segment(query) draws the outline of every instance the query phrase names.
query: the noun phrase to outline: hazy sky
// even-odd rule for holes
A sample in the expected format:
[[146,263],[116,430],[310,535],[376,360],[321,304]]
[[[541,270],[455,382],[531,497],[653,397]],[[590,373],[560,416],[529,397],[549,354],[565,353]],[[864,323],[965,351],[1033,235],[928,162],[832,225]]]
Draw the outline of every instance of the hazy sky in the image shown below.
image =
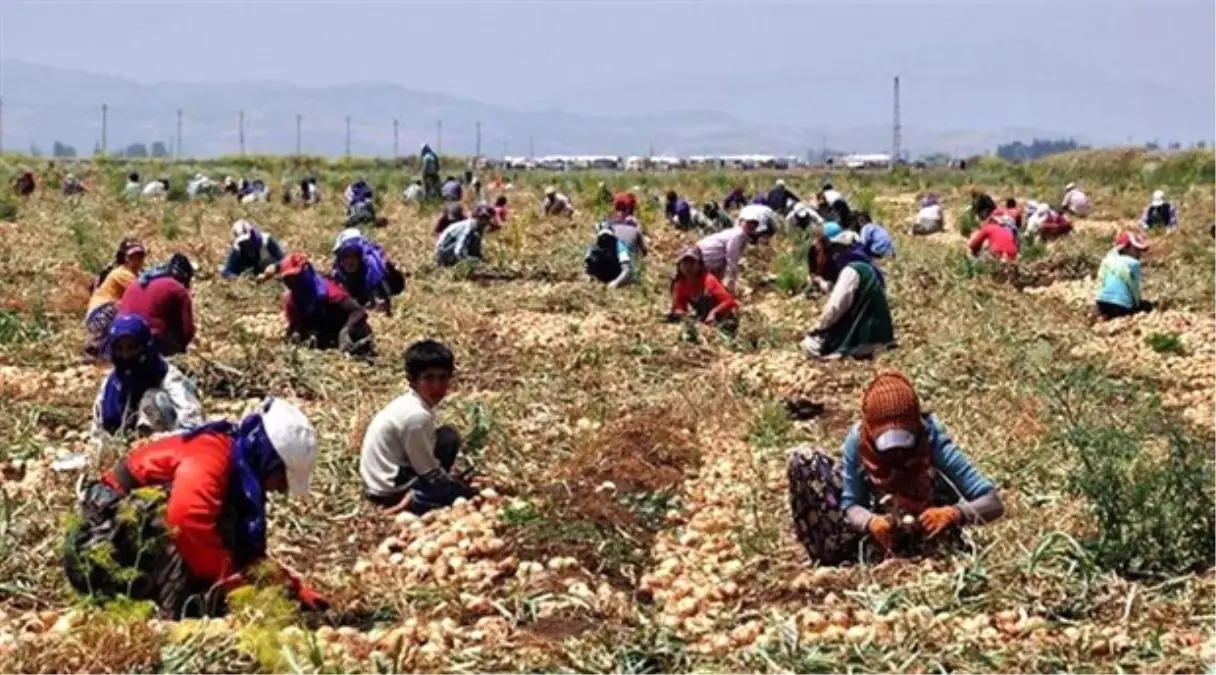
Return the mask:
[[649,2],[566,0],[558,2],[216,2],[165,0],[146,2],[0,0],[0,57],[125,77],[144,82],[278,80],[306,86],[381,80],[513,107],[613,114],[696,108],[721,110],[754,122],[781,124],[873,124],[891,120],[891,76],[902,75],[904,123],[944,129],[989,129],[1026,126],[1088,134],[1104,140],[1212,138],[1216,107],[1216,4],[1211,0],[1053,0],[1010,2],[985,0],[786,2]]

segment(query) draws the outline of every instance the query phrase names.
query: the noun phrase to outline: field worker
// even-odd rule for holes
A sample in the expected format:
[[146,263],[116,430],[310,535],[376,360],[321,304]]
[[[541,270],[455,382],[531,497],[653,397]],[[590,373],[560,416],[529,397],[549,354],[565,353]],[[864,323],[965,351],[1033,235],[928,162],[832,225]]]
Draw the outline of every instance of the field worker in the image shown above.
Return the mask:
[[433,340],[423,340],[410,345],[405,354],[405,366],[409,391],[391,402],[375,416],[367,429],[361,449],[360,470],[365,496],[368,500],[387,509],[386,513],[391,514],[407,510],[418,515],[450,505],[459,497],[472,498],[477,493],[466,481],[452,473],[461,443],[459,433],[450,426],[436,426],[434,411],[447,395],[454,371],[454,356],[446,346]]
[[878,375],[862,393],[861,420],[852,427],[844,441],[840,460],[836,463],[825,453],[801,445],[791,452],[788,467],[790,502],[795,534],[813,562],[824,566],[863,561],[887,555],[904,556],[930,554],[943,545],[958,544],[961,527],[991,523],[1003,517],[1005,510],[998,489],[982,475],[936,417],[923,411],[913,384],[901,374],[892,372]]
[[441,235],[449,226],[463,221],[468,217],[461,202],[448,202],[444,204],[440,214],[437,218],[434,226],[432,234],[437,237]]
[[787,225],[792,228],[796,228],[805,231],[814,226],[822,226],[825,221],[818,211],[810,205],[804,202],[797,202],[790,210],[786,218]]
[[234,196],[238,196],[244,183],[243,178],[239,183],[233,176],[225,176],[222,184],[224,193]]
[[617,288],[634,282],[635,272],[632,253],[628,245],[617,238],[612,223],[604,220],[597,226],[596,239],[585,255],[585,270],[587,275],[593,279],[605,284],[610,288]]
[[744,187],[736,186],[731,191],[723,200],[722,208],[728,211],[740,208],[746,204],[746,195]]
[[994,215],[1004,215],[1008,216],[1012,219],[1017,230],[1021,231],[1024,223],[1024,213],[1018,206],[1015,198],[1007,198],[1003,206],[999,207],[994,211]]
[[837,203],[847,203],[847,201],[842,193],[836,189],[830,180],[825,179],[821,185],[819,196],[821,202],[830,208],[834,208]]
[[976,187],[969,188],[969,195],[971,199],[971,211],[980,222],[986,221],[997,209],[997,205],[991,196]]
[[692,215],[692,207],[684,198],[677,198],[671,215],[669,219],[672,225],[679,230],[687,230],[693,228]]
[[635,216],[637,205],[636,197],[631,192],[622,192],[613,196],[613,210],[608,220],[612,226],[614,237],[628,247],[632,256],[645,256],[648,252],[646,241],[641,225]]
[[836,223],[829,223],[824,231],[833,265],[839,271],[817,325],[803,340],[802,346],[809,357],[823,359],[843,357],[868,358],[894,344],[893,323],[885,291],[885,281],[881,272],[865,253],[855,232],[841,228]]
[[677,321],[690,316],[708,325],[717,325],[728,331],[733,331],[738,325],[737,302],[733,296],[705,266],[702,252],[696,245],[683,248],[677,258],[676,274],[671,285],[672,307],[667,320]]
[[420,152],[420,165],[422,173],[424,195],[427,200],[439,200],[441,196],[440,191],[440,181],[439,177],[440,165],[439,156],[431,148],[429,144],[423,143]]
[[447,176],[440,190],[440,195],[444,202],[460,202],[463,198],[463,187],[460,181],[454,176]]
[[262,179],[256,179],[249,182],[243,181],[238,194],[239,201],[243,204],[268,202],[270,194],[270,187]]
[[402,196],[404,202],[408,204],[421,204],[425,195],[421,180],[415,180],[404,188]]
[[156,347],[148,324],[139,315],[119,315],[112,324],[105,343],[105,353],[113,368],[103,383],[95,400],[91,436],[99,445],[106,436],[136,432],[142,435],[193,428],[203,423],[202,408],[195,386],[184,374],[161,356]]
[[[1026,221],[1026,235],[1031,238],[1036,238],[1045,241],[1063,236],[1071,232],[1072,224],[1064,215],[1057,212],[1046,202],[1036,203],[1033,213],[1032,211]],[[1027,202],[1028,209],[1031,203]]]
[[67,174],[63,182],[62,189],[63,195],[67,196],[80,195],[88,192],[87,187],[73,174]]
[[801,201],[799,197],[787,188],[784,180],[778,179],[775,183],[774,187],[768,193],[766,201],[767,205],[777,213],[784,216],[788,213],[791,207]]
[[870,258],[875,259],[894,257],[895,253],[895,244],[888,230],[881,225],[873,222],[869,212],[865,210],[856,211],[854,223],[858,227],[860,244]]
[[14,181],[14,190],[20,197],[27,197],[33,194],[36,188],[36,182],[32,171],[23,171]]
[[929,195],[922,200],[921,207],[909,230],[912,235],[926,235],[943,231],[945,227],[944,211],[937,197]]
[[569,198],[564,194],[557,192],[555,187],[550,186],[545,188],[544,199],[542,206],[542,211],[544,215],[551,216],[555,215],[568,217],[573,216],[575,211]]
[[1166,201],[1164,190],[1154,190],[1150,204],[1141,215],[1140,220],[1141,227],[1146,230],[1157,227],[1163,227],[1168,231],[1172,230],[1178,226],[1178,215],[1177,210],[1170,202]]
[[283,260],[284,252],[281,245],[272,235],[265,233],[252,222],[243,219],[235,222],[232,227],[233,242],[221,271],[222,278],[233,279],[246,274],[254,274],[260,281],[273,277],[276,266]]
[[317,176],[310,174],[300,181],[299,188],[300,196],[301,200],[304,205],[314,205],[320,203],[321,196],[319,190]]
[[479,176],[474,176],[470,182],[468,183],[472,192],[473,200],[475,204],[479,204],[484,203],[484,191],[482,183]]
[[162,355],[169,356],[184,353],[196,335],[190,286],[194,275],[194,267],[184,255],[175,252],[166,265],[145,272],[127,288],[119,305],[118,314],[136,314],[142,317],[151,328],[157,347]]
[[718,232],[733,226],[733,221],[724,208],[719,206],[716,202],[712,200],[703,204],[702,211],[712,224],[709,228],[709,232]]
[[435,250],[436,262],[439,266],[448,267],[453,266],[463,260],[482,260],[482,241],[486,230],[492,226],[493,212],[488,206],[482,205],[475,208],[472,217],[455,224],[444,230],[437,241]]
[[85,355],[92,358],[100,358],[111,325],[118,313],[118,307],[128,287],[133,283],[142,270],[146,257],[146,250],[143,244],[136,239],[126,238],[121,241],[115,254],[114,261],[99,273],[93,284],[85,318]]
[[1129,232],[1121,232],[1117,236],[1114,248],[1103,258],[1097,275],[1099,287],[1096,299],[1097,312],[1105,320],[1153,310],[1152,303],[1143,299],[1141,288],[1141,257],[1148,248],[1147,239],[1141,234]]
[[194,199],[201,196],[210,196],[218,192],[219,187],[213,180],[201,173],[196,173],[194,177],[187,183],[187,194],[190,199]]
[[498,228],[500,228],[506,225],[509,213],[508,208],[508,199],[506,195],[500,195],[496,197],[493,208],[496,223]]
[[[223,420],[166,437],[133,449],[110,471],[81,491],[79,524],[70,528],[65,542],[63,564],[70,584],[80,592],[105,599],[121,596],[156,602],[164,619],[224,612],[226,594],[267,574],[267,492],[286,492],[292,497],[308,494],[317,452],[316,432],[304,413],[285,400],[271,398],[237,425]],[[293,572],[274,563],[271,574],[281,577],[304,610],[325,611],[329,604]]]
[[596,202],[598,206],[609,206],[612,204],[614,196],[611,190],[609,189],[604,181],[600,181],[597,185],[597,197]]
[[141,194],[144,198],[159,199],[164,199],[168,194],[170,186],[168,179],[157,179],[150,182],[143,187]]
[[1091,206],[1087,196],[1077,188],[1076,183],[1071,182],[1065,186],[1065,194],[1061,203],[1061,211],[1064,213],[1082,217],[1086,217],[1090,214]]
[[337,349],[348,355],[357,357],[372,356],[375,352],[367,311],[332,279],[317,272],[304,252],[291,252],[280,262],[278,274],[286,289],[283,298],[284,314],[287,325],[285,337],[291,343],[322,350]]
[[378,227],[385,227],[388,223],[387,218],[377,217],[373,189],[364,180],[359,180],[347,187],[343,195],[347,204],[344,228],[355,228],[367,225]]
[[1016,261],[1019,253],[1019,234],[1016,228],[1012,217],[1004,214],[999,215],[993,214],[984,223],[971,237],[968,244],[969,253],[973,258],[977,258],[986,253],[997,260],[1010,261]]
[[701,261],[708,272],[719,280],[732,295],[736,293],[739,269],[743,251],[752,238],[758,236],[762,215],[757,209],[761,208],[767,211],[767,207],[749,205],[740,211],[737,224],[731,228],[702,238],[695,246],[701,251]]
[[388,315],[392,315],[391,298],[402,293],[405,286],[404,276],[389,259],[381,247],[363,236],[358,230],[348,229],[340,233],[333,249],[334,256],[333,279],[357,302],[364,307],[381,309]]
[[670,190],[665,194],[664,205],[664,215],[669,222],[673,221],[677,214],[676,213],[680,198],[677,192]]
[[127,179],[122,192],[123,199],[135,199],[142,193],[143,187],[140,181],[140,174],[133,172],[127,175]]

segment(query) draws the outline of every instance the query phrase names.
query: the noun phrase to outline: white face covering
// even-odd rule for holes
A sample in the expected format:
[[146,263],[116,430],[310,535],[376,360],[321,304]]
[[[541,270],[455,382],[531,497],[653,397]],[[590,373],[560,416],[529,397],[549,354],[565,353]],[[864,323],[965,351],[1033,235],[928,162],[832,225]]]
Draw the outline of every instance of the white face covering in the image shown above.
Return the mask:
[[907,449],[913,447],[916,442],[916,435],[907,430],[897,428],[889,430],[879,435],[874,444],[877,451],[883,453],[894,450]]

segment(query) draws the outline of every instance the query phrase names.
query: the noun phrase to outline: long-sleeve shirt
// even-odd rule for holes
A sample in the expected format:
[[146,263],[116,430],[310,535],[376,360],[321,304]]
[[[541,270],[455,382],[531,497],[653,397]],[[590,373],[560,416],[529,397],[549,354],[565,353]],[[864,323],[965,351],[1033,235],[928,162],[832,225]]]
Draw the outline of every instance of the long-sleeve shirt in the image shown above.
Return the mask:
[[693,279],[682,277],[676,279],[672,288],[672,314],[685,314],[695,310],[695,304],[700,297],[708,297],[710,307],[706,313],[707,317],[711,312],[716,317],[721,317],[734,312],[737,308],[736,300],[712,274],[705,273],[698,279]]
[[[928,435],[933,468],[951,482],[960,494],[959,507],[968,523],[990,522],[1003,515],[1003,507],[995,486],[981,474],[969,458],[954,442],[944,427],[935,416],[929,415],[925,421],[925,431]],[[871,516],[875,499],[866,480],[860,452],[860,424],[855,424],[847,436],[842,449],[843,481],[840,506],[853,526],[863,531]]]
[[706,269],[712,274],[719,277],[728,289],[733,289],[738,277],[741,257],[749,237],[742,227],[736,226],[726,230],[710,235],[696,243],[701,252]]
[[244,257],[236,246],[230,250],[227,256],[221,273],[224,278],[235,278],[247,272],[261,273],[268,265],[277,265],[284,257],[284,253],[279,243],[271,235],[264,235],[264,241],[256,259]]
[[1141,304],[1141,262],[1133,257],[1124,255],[1116,249],[1109,252],[1102,261],[1098,272],[1099,288],[1096,299],[1097,301],[1111,304],[1133,310]]
[[1088,214],[1090,210],[1090,204],[1086,195],[1078,189],[1072,189],[1067,192],[1064,197],[1061,204],[1061,208],[1072,213],[1083,216]]
[[[138,486],[171,486],[167,503],[165,519],[176,549],[194,578],[204,582],[217,582],[236,572],[233,552],[226,548],[218,528],[228,490],[231,471],[231,440],[226,435],[203,433],[186,442],[181,435],[168,436],[132,451],[125,460],[126,466]],[[114,489],[122,489],[113,471],[103,475],[102,481]]]
[[[164,378],[155,389],[162,391],[167,395],[173,411],[172,420],[173,426],[161,431],[173,431],[189,429],[204,424],[202,406],[196,388],[178,368],[170,364]],[[105,386],[104,381],[95,399],[91,432],[91,439],[99,444],[107,435],[102,423],[102,414]],[[130,406],[139,407],[142,401],[131,401]]]
[[449,226],[441,232],[436,244],[436,258],[440,265],[453,265],[461,260],[469,258],[482,259],[481,245],[482,241],[482,233],[474,219],[467,219]]
[[822,310],[818,328],[826,331],[847,314],[852,306],[861,283],[861,276],[850,266],[845,266],[839,273],[827,302]]
[[1009,260],[1016,260],[1018,255],[1018,244],[1016,236],[1009,228],[992,221],[988,221],[973,235],[969,243],[969,249],[973,255],[978,255],[986,243],[990,252],[995,256]]
[[191,342],[195,335],[195,327],[192,300],[188,289],[177,280],[171,277],[166,276],[154,279],[148,283],[146,287],[137,282],[131,284],[125,292],[119,307],[119,314],[137,314],[144,318],[157,338],[166,333],[170,333],[181,339],[183,347]]
[[436,423],[432,408],[412,389],[391,402],[374,417],[366,432],[361,448],[360,475],[366,491],[371,495],[384,497],[398,493],[407,481],[415,476],[431,484],[444,483],[466,496],[470,496],[471,489],[450,479],[436,455]]
[[1176,208],[1171,204],[1166,202],[1155,209],[1152,205],[1145,208],[1140,217],[1139,221],[1142,228],[1147,229],[1151,226],[1163,226],[1169,228],[1174,227],[1178,225],[1178,213]]
[[111,302],[116,303],[120,302],[126,290],[136,280],[136,275],[130,270],[124,266],[117,266],[107,274],[104,280],[96,289],[90,298],[86,314],[91,313],[100,306]]

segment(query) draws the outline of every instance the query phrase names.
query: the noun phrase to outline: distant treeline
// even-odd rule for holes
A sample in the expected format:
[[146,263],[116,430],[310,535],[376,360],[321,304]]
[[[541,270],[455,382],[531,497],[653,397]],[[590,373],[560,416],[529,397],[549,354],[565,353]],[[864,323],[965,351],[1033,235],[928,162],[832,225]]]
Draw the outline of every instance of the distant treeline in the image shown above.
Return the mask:
[[1057,140],[1041,139],[1034,139],[1029,145],[1019,141],[1008,144],[999,145],[997,149],[997,156],[1007,161],[1016,162],[1031,161],[1045,156],[1078,150],[1086,150],[1090,147],[1080,145],[1073,139],[1061,139]]
[[[168,148],[164,142],[158,141],[152,143],[150,148],[143,143],[133,143],[123,148],[106,153],[113,157],[144,158],[152,157],[157,158],[166,158],[170,156]],[[52,146],[51,156],[57,158],[74,158],[78,156],[76,148],[71,145],[55,141]],[[35,145],[30,146],[30,156],[41,157],[44,153]],[[93,155],[98,156],[103,153],[99,143],[94,147]]]

